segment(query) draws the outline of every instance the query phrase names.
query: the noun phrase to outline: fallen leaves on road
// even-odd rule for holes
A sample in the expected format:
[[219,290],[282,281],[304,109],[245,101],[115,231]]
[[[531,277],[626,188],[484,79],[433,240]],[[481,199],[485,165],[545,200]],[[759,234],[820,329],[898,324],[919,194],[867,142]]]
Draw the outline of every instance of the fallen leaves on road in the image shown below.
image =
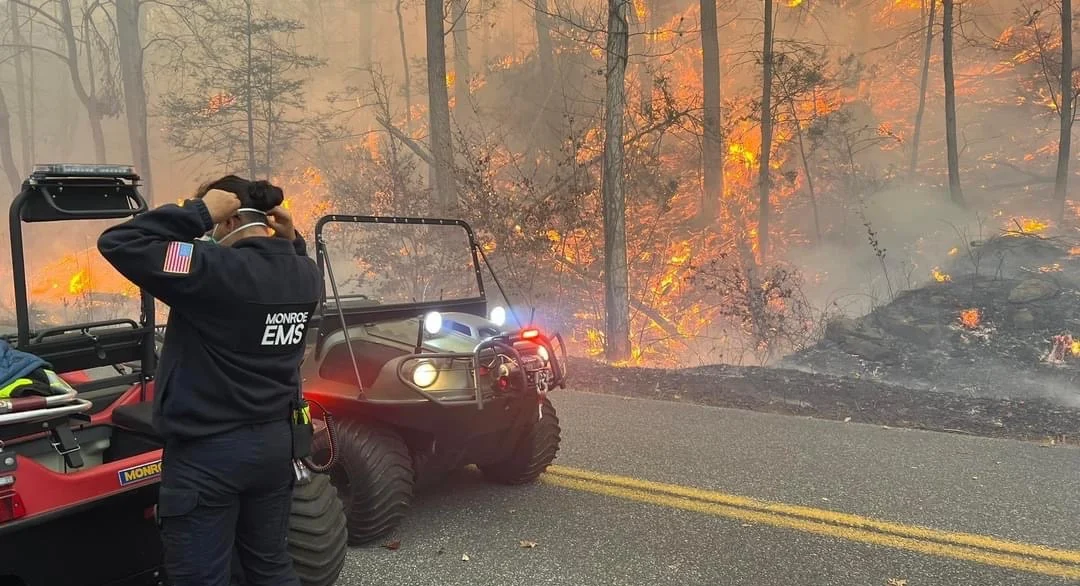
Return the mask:
[[461,559],[463,560],[461,561],[470,561],[470,557],[466,554],[463,554]]
[[851,417],[849,416],[842,420],[846,423],[851,421]]
[[391,542],[380,546],[384,548],[392,551],[400,549],[401,544],[401,540],[395,540]]
[[519,544],[521,548],[533,548],[537,547],[538,543],[532,541],[524,540],[519,540]]
[[890,578],[888,582],[888,586],[907,586],[907,580],[905,579]]

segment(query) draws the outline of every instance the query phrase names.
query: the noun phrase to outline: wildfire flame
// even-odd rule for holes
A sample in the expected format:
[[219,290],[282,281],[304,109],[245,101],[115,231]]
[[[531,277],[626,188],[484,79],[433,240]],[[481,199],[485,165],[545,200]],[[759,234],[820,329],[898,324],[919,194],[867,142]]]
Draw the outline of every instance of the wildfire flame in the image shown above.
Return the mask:
[[933,279],[937,282],[951,282],[951,276],[946,273],[941,272],[940,267],[934,267],[931,272]]
[[1009,220],[1006,224],[1006,229],[1009,235],[1030,234],[1037,234],[1045,231],[1050,225],[1048,221],[1032,218],[1021,217],[1021,218]]
[[965,309],[960,312],[959,319],[960,323],[967,329],[975,329],[981,324],[981,311],[977,308],[968,308],[970,309]]

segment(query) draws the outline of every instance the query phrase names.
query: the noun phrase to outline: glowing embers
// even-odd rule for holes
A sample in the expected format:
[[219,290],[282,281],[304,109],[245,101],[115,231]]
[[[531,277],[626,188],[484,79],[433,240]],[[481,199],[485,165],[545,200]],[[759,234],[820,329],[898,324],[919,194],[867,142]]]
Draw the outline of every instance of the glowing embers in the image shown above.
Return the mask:
[[1080,356],[1080,341],[1074,339],[1070,333],[1053,336],[1051,340],[1051,347],[1047,355],[1044,359],[1044,362],[1050,364],[1064,364],[1067,358]]
[[967,329],[975,329],[979,327],[982,321],[981,311],[977,308],[969,308],[961,311],[958,318],[961,325]]

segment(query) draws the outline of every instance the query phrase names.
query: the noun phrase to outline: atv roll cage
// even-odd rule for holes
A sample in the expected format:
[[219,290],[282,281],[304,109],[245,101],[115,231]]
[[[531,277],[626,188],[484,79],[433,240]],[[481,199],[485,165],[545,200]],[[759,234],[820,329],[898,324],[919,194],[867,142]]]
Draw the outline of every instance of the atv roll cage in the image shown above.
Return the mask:
[[[146,291],[140,292],[141,322],[130,319],[105,320],[33,330],[30,321],[23,224],[77,220],[105,220],[131,217],[147,210],[148,204],[138,191],[140,178],[130,166],[47,164],[36,166],[11,204],[9,218],[17,333],[2,338],[18,350],[36,355],[50,364],[53,372],[68,373],[127,364],[139,366],[126,373],[117,368],[118,375],[78,384],[80,394],[118,386],[150,381],[155,368],[156,358],[154,341],[155,323],[154,300]],[[55,446],[73,468],[82,467],[77,443],[66,424],[68,418],[90,421],[84,413],[94,408],[94,403],[68,392],[45,399],[9,399],[5,408],[0,408],[0,425],[32,422],[51,431]],[[3,435],[18,434],[26,430],[8,428]]]
[[[444,352],[424,350],[425,323],[431,317],[441,320],[441,313],[462,313],[484,318],[490,314],[481,266],[483,261],[504,300],[508,298],[471,226],[464,220],[416,217],[341,215],[323,216],[316,224],[316,261],[324,281],[329,280],[329,291],[325,288],[316,320],[319,324],[315,345],[317,354],[332,335],[341,334],[348,352],[359,395],[357,400],[375,404],[398,404],[403,401],[392,399],[377,399],[367,396],[349,331],[355,327],[391,321],[417,320],[416,342],[412,352],[396,364],[397,379],[403,387],[435,405],[446,407],[475,404],[478,410],[483,409],[486,401],[501,393],[545,392],[549,389],[565,386],[566,347],[561,335],[545,336],[537,329],[524,326],[511,307],[509,311],[521,329],[484,337],[467,352]],[[477,295],[467,298],[383,304],[373,303],[365,296],[348,297],[341,295],[333,264],[329,257],[325,228],[332,223],[381,224],[458,227],[466,233]],[[438,365],[433,377],[447,381],[435,390],[418,385],[411,374],[423,364]],[[534,349],[543,346],[546,357],[542,361],[522,346]]]

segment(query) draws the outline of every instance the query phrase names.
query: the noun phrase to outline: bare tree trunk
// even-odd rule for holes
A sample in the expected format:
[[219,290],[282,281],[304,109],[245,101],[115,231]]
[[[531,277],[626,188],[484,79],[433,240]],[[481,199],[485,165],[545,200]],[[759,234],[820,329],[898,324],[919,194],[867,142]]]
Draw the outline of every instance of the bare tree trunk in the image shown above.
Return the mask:
[[815,231],[815,242],[820,244],[822,239],[822,234],[818,207],[816,199],[816,193],[812,175],[807,156],[801,124],[793,101],[789,101],[790,113],[795,124],[795,128],[801,163],[807,183],[807,187],[812,209]]
[[16,102],[18,110],[19,130],[22,164],[24,168],[29,169],[32,164],[31,157],[31,139],[29,117],[26,97],[27,95],[26,78],[24,70],[23,55],[25,42],[22,38],[20,27],[18,4],[9,0],[8,4],[9,10],[9,17],[13,43],[18,46],[14,58],[14,63],[16,78]]
[[411,134],[412,126],[412,121],[411,70],[408,55],[405,30],[402,9],[403,0],[397,0],[395,6],[396,13],[404,76],[403,87],[406,106],[406,131]]
[[444,15],[442,0],[425,0],[426,37],[427,45],[427,63],[431,149],[435,162],[432,169],[435,202],[440,211],[446,211],[457,203],[456,185],[453,175],[453,157],[446,70]]
[[143,54],[139,28],[141,0],[116,0],[118,43],[129,141],[134,163],[144,183],[144,196],[153,203],[151,163],[148,141],[147,112],[147,100],[144,83]]
[[1054,195],[1058,211],[1058,220],[1064,219],[1065,205],[1068,192],[1069,165],[1071,156],[1071,135],[1075,94],[1072,82],[1073,56],[1072,29],[1072,15],[1071,0],[1061,0],[1061,50],[1062,54],[1060,76],[1059,121],[1059,143]]
[[374,0],[359,0],[360,22],[360,30],[358,31],[359,43],[359,63],[362,68],[367,68],[372,66],[374,62],[374,35]]
[[631,0],[608,0],[608,22],[606,46],[606,93],[604,150],[602,184],[605,262],[606,357],[612,361],[627,360],[631,355],[629,320],[629,293],[625,227],[624,148],[623,143],[625,98],[625,74],[627,65],[629,36],[628,9]]
[[10,129],[10,115],[2,89],[0,87],[0,164],[8,178],[11,189],[10,194],[5,197],[5,201],[15,196],[20,191],[21,178],[14,160]]
[[[79,69],[78,52],[78,47],[73,24],[70,0],[59,0],[60,8],[60,22],[65,41],[67,58],[65,59],[75,92],[79,99],[86,109],[91,130],[96,162],[101,163],[107,162],[107,156],[102,125],[102,115],[95,96],[87,91],[83,83]],[[87,47],[88,53],[93,49]]]
[[247,139],[248,157],[248,168],[249,178],[254,180],[256,176],[256,166],[254,120],[254,91],[252,77],[253,59],[252,0],[246,0],[246,62],[245,101],[248,135]]
[[633,51],[636,55],[639,89],[642,113],[647,117],[651,117],[652,111],[652,92],[654,84],[647,57],[649,46],[648,40],[651,12],[651,8],[646,0],[641,0],[641,8],[639,12],[636,2],[631,5],[630,12],[634,22],[637,26]]
[[554,53],[551,35],[551,25],[548,4],[547,0],[535,0],[535,25],[538,41],[537,54],[543,80],[546,87],[551,88],[555,82],[554,63]]
[[722,120],[722,103],[719,42],[716,0],[700,0],[702,57],[703,99],[704,104],[702,161],[703,179],[703,198],[701,210],[701,219],[707,223],[715,222],[718,217],[719,204],[724,199],[724,161],[723,142],[721,134]]
[[953,22],[954,0],[943,0],[943,53],[945,88],[945,110],[949,188],[951,201],[962,208],[966,206],[960,182],[958,156],[958,143],[956,125],[956,107],[953,64]]
[[937,0],[929,0],[929,8],[920,83],[919,103],[914,121],[914,126],[912,142],[912,147],[909,164],[909,175],[914,176],[917,170],[921,130],[925,110],[930,61],[932,53]]
[[453,0],[452,4],[453,12],[452,16],[453,28],[454,60],[454,73],[455,113],[460,116],[470,110],[470,86],[471,70],[469,62],[468,31],[468,19],[467,6],[468,0]]
[[772,142],[773,125],[771,105],[773,73],[773,16],[774,0],[765,0],[764,5],[763,77],[763,91],[761,105],[761,151],[759,159],[759,204],[758,245],[761,262],[765,262],[768,244],[770,209],[770,187],[769,166]]

